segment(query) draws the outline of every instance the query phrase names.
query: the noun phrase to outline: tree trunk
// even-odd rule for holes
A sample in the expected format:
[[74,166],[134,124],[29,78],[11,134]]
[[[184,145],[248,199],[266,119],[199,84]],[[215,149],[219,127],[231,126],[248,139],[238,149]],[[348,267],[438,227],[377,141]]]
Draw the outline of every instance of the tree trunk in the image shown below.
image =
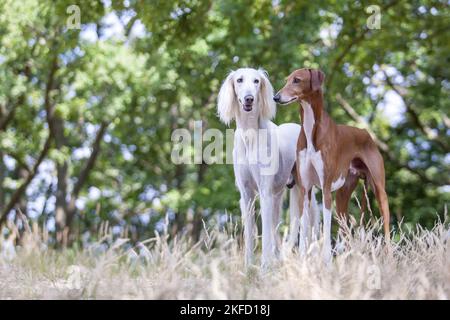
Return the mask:
[[40,154],[32,168],[26,178],[20,186],[12,193],[11,197],[8,202],[4,207],[0,215],[0,226],[5,222],[8,214],[16,205],[24,193],[25,193],[26,189],[36,175],[40,165],[44,159],[47,155],[50,149],[51,141],[51,136],[49,135],[42,149]]
[[[175,219],[172,225],[172,227],[170,231],[170,236],[173,238],[178,234],[183,227],[185,223],[186,218],[184,212],[180,212],[179,208],[175,214]],[[184,176],[185,172],[185,166],[180,164],[175,167],[175,184],[174,188],[178,190],[180,190],[181,186]]]
[[[25,197],[21,197],[17,205],[18,207],[25,216],[27,216],[27,206],[26,195]],[[26,177],[27,179],[29,173],[26,169],[22,168],[19,168],[19,178],[22,180],[26,180]]]
[[67,191],[68,169],[68,165],[66,161],[65,162],[57,165],[57,188],[56,193],[55,214],[56,226],[57,242],[61,245],[64,241],[64,231],[67,225],[67,201],[66,203],[67,195]]
[[[69,164],[67,160],[65,160],[61,163],[57,163],[56,167],[57,173],[57,179],[55,211],[56,229],[56,236],[58,245],[62,245],[63,246],[67,244],[67,236],[69,226],[67,225],[68,215],[67,205],[68,195],[68,180]],[[56,148],[60,150],[66,145],[66,139],[64,135],[64,123],[62,119],[58,117],[53,117],[51,120],[51,129]]]
[[[196,242],[200,239],[200,235],[203,228],[203,208],[199,206],[196,204],[193,222],[192,234],[191,235],[194,241],[195,242]],[[205,171],[207,170],[207,166],[205,162],[201,162],[203,163],[198,166],[198,172],[197,181],[199,187],[202,183],[203,183]]]
[[[101,142],[106,132],[109,123],[105,121],[101,124],[91,148],[92,150],[90,155],[86,162],[85,166],[82,168],[78,176],[72,192],[69,198],[67,188],[68,178],[68,162],[64,162],[58,169],[57,203],[56,207],[57,221],[57,228],[60,232],[62,243],[64,245],[71,243],[73,239],[73,222],[76,212],[76,202],[83,187],[87,181],[90,173],[94,167],[97,158],[100,152]],[[59,141],[62,143],[65,141]]]
[[[197,204],[195,204],[194,217],[193,222],[192,233],[191,235],[194,241],[195,242],[196,242],[200,239],[200,235],[203,228],[203,208]],[[206,163],[202,160],[202,164],[198,165],[197,178],[197,183],[199,187],[204,181],[204,176],[206,171],[208,167]],[[202,133],[206,129],[207,123],[208,122],[204,121],[202,123]]]

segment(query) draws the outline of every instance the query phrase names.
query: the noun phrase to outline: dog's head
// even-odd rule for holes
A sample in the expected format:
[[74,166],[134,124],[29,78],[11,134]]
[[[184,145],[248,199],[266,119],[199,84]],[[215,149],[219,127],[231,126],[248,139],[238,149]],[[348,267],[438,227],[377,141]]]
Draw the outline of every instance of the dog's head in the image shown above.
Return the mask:
[[321,86],[325,77],[323,72],[319,70],[315,69],[308,69],[304,68],[293,71],[288,77],[285,86],[273,97],[274,101],[280,104],[288,104],[295,101],[305,99],[317,91],[321,90]]
[[224,123],[229,124],[238,115],[255,114],[259,114],[264,118],[269,119],[274,117],[276,105],[273,101],[273,88],[268,79],[267,73],[261,69],[258,70],[250,68],[242,68],[235,71],[230,72],[223,84],[219,92],[218,99],[218,110],[220,118]]

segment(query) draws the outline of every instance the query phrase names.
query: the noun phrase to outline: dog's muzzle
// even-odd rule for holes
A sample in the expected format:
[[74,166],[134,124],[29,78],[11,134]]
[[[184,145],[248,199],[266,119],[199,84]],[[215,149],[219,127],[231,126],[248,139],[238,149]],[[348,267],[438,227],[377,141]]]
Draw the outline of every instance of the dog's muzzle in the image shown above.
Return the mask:
[[279,104],[284,105],[288,104],[298,99],[296,98],[298,97],[294,97],[290,99],[287,101],[282,101],[281,96],[278,92],[273,98],[274,101]]
[[248,95],[244,97],[244,101],[243,107],[244,111],[249,112],[252,110],[253,100],[254,102],[254,97],[252,95]]

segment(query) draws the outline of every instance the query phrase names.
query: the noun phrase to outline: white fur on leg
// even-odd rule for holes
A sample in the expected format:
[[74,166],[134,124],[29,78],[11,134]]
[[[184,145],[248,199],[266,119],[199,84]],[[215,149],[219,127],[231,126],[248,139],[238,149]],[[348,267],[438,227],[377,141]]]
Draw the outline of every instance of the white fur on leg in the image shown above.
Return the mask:
[[244,239],[245,255],[244,262],[246,267],[250,266],[253,262],[254,238],[255,234],[255,230],[256,224],[255,226],[254,209],[254,204],[248,197],[247,199],[241,198],[240,202],[240,206],[241,210],[244,229]]
[[309,200],[306,191],[305,195],[304,200],[303,210],[300,224],[301,224],[300,238],[299,251],[301,256],[305,256],[307,248],[308,244],[308,240],[309,236],[308,237],[309,229]]
[[324,262],[328,264],[331,260],[331,219],[332,215],[331,214],[331,210],[326,208],[327,207],[323,206],[323,231],[324,237],[323,252],[323,256]]
[[281,244],[281,240],[278,230],[279,232],[279,227],[281,222],[280,219],[281,212],[282,208],[282,200],[284,193],[285,192],[282,192],[274,197],[274,204],[272,218],[273,216],[273,223],[272,228],[274,243],[274,249],[276,257],[278,257],[280,252]]
[[320,211],[318,207],[317,200],[316,200],[314,188],[313,188],[311,197],[310,214],[310,218],[311,232],[312,242],[316,241],[319,239],[320,231]]
[[291,250],[297,243],[299,234],[300,222],[300,212],[299,191],[300,193],[299,187],[295,185],[294,187],[290,189],[289,209],[290,219],[290,231],[288,244],[288,248]]
[[275,248],[274,243],[275,242],[273,230],[273,219],[272,215],[273,201],[272,197],[270,196],[261,195],[260,201],[261,205],[262,231],[262,258],[261,262],[263,269],[269,266],[271,262],[275,252]]

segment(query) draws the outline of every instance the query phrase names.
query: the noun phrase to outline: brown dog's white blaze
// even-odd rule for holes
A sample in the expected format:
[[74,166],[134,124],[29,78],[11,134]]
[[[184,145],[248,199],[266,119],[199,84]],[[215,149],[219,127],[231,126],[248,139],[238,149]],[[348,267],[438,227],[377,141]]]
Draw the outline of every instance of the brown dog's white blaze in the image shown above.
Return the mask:
[[385,190],[385,175],[383,159],[376,145],[366,130],[343,125],[338,125],[332,120],[324,109],[323,102],[322,86],[325,76],[322,71],[314,69],[297,69],[288,76],[285,86],[273,97],[275,101],[282,104],[286,104],[298,100],[301,106],[300,114],[303,125],[299,137],[297,147],[297,179],[302,185],[300,199],[304,198],[301,205],[304,209],[304,214],[308,215],[308,205],[310,192],[313,185],[319,186],[323,191],[324,234],[325,242],[324,248],[331,244],[330,235],[332,192],[336,190],[336,205],[338,210],[338,214],[346,214],[351,195],[356,187],[359,177],[365,177],[375,193],[384,222],[384,229],[387,243],[390,241],[389,224],[390,215],[387,196]]

